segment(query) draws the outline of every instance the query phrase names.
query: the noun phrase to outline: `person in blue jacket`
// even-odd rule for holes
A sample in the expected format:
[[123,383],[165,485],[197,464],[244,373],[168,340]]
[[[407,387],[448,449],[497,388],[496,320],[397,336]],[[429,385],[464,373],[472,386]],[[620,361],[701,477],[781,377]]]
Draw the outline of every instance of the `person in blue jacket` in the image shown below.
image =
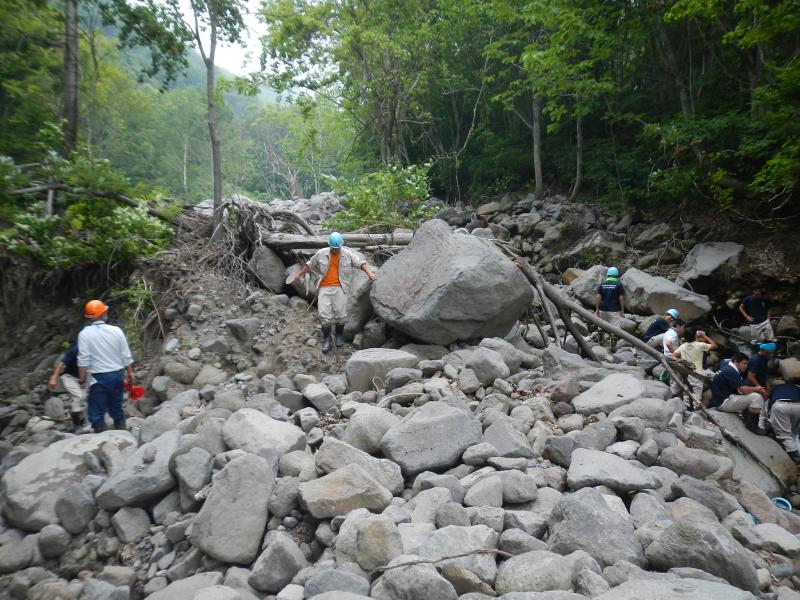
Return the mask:
[[[607,271],[606,280],[598,286],[595,298],[595,315],[614,326],[620,327],[621,319],[625,309],[625,294],[624,287],[619,278],[619,270],[615,267],[610,267]],[[613,347],[613,337],[609,337],[610,343]]]

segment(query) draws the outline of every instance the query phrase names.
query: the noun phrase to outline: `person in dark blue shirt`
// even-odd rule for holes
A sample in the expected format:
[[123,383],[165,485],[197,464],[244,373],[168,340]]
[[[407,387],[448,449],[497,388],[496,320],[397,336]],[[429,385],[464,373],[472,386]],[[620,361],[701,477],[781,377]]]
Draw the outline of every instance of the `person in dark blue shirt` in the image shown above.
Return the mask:
[[[619,270],[615,267],[610,267],[607,271],[607,276],[605,281],[598,286],[595,299],[595,315],[614,326],[620,327],[621,317],[625,309],[625,294],[623,285],[619,279]],[[610,336],[610,341],[613,345],[613,337]]]
[[70,415],[73,426],[77,429],[83,426],[86,406],[85,401],[86,394],[80,382],[77,360],[78,354],[78,345],[74,342],[65,352],[57,363],[48,383],[48,388],[52,391],[60,390],[59,383],[70,396]]
[[800,464],[800,460],[794,432],[800,420],[800,386],[793,384],[781,384],[773,387],[770,394],[769,407],[769,420],[776,438],[781,442],[788,455],[792,458],[794,462]]
[[768,365],[771,354],[775,352],[777,348],[776,343],[761,343],[757,352],[752,355],[749,362],[746,374],[748,381],[754,386],[759,385],[766,388],[768,375]]
[[652,347],[661,349],[663,341],[663,335],[674,325],[675,320],[679,318],[679,312],[673,308],[669,308],[663,317],[659,316],[648,327],[642,339]]
[[771,312],[767,303],[763,296],[763,291],[761,286],[754,286],[751,295],[744,297],[739,305],[738,309],[750,327],[751,339],[754,341],[769,341],[774,340],[774,333],[770,322]]
[[712,406],[720,411],[741,413],[746,426],[749,430],[764,435],[765,431],[758,426],[759,416],[764,406],[764,395],[766,391],[765,387],[748,385],[744,375],[748,367],[749,359],[745,354],[736,353],[730,361],[724,364],[714,376],[711,383],[712,401]]

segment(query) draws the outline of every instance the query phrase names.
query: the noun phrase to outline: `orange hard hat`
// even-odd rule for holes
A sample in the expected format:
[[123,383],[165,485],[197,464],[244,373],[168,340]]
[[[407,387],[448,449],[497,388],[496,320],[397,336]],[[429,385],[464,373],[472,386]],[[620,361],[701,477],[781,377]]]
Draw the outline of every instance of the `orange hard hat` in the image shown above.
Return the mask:
[[105,313],[109,308],[107,305],[100,300],[91,300],[85,305],[84,316],[88,318],[94,319],[99,317]]

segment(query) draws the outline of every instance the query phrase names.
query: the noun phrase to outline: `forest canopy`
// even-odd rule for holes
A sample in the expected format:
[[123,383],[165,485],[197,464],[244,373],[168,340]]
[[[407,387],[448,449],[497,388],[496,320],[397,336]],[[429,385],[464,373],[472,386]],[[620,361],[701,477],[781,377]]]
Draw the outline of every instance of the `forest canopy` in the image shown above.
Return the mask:
[[[134,196],[152,209],[239,193],[261,201],[307,196],[336,186],[358,198],[358,181],[375,183],[382,173],[425,165],[430,192],[447,201],[474,202],[512,190],[565,194],[578,201],[602,202],[619,210],[652,209],[719,211],[773,229],[799,211],[800,165],[800,4],[765,0],[662,0],[658,1],[530,0],[263,0],[198,0],[192,3],[195,19],[181,13],[177,0],[0,0],[0,150],[3,179],[0,183],[0,243],[7,249],[20,249],[25,222],[42,236],[70,237],[68,214],[89,211],[77,227],[112,214],[87,191]],[[264,28],[262,68],[241,78],[217,68],[208,39],[240,44],[244,10],[257,10]],[[161,232],[142,246],[160,247]],[[131,215],[145,233],[152,223]],[[51,195],[46,183],[70,188]]]

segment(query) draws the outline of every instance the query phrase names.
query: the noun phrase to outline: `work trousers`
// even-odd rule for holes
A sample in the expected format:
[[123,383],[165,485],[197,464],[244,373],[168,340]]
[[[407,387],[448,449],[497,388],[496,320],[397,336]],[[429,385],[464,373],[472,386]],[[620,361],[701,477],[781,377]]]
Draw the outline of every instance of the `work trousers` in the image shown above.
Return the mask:
[[735,394],[731,395],[719,406],[715,408],[721,412],[738,413],[754,408],[761,410],[764,406],[764,400],[761,394],[755,392],[747,394]]
[[780,441],[787,452],[796,451],[797,447],[795,435],[793,431],[793,426],[800,418],[800,403],[783,401],[778,401],[773,404],[769,417],[769,421],[772,426],[775,437]]
[[[700,402],[702,399],[702,395],[704,387],[704,381],[689,374],[687,378],[687,383],[693,394]],[[681,394],[683,390],[679,384],[675,381],[671,379],[670,384],[670,390],[673,395],[677,395]],[[705,371],[701,372],[707,375],[711,372]]]
[[646,342],[650,347],[655,348],[661,350],[663,347],[663,339],[665,334],[661,333],[651,338]]
[[77,378],[69,374],[61,374],[60,379],[61,383],[70,397],[70,412],[75,413],[83,413],[86,408],[85,398],[87,394]]
[[329,286],[325,287],[321,287],[318,292],[318,314],[320,322],[323,326],[338,323],[344,323],[346,316],[346,296],[343,290],[340,286]]
[[106,413],[109,413],[114,422],[124,421],[125,417],[122,407],[123,399],[123,371],[103,373],[94,373],[90,376],[94,379],[94,383],[90,386],[88,396],[88,413],[89,421],[93,426],[103,421]]
[[616,327],[620,327],[621,317],[621,313],[616,311],[602,311],[602,309],[599,313],[599,317],[603,320]]
[[772,340],[774,339],[774,335],[771,323],[768,319],[762,323],[749,325],[750,330],[751,340],[760,342]]

